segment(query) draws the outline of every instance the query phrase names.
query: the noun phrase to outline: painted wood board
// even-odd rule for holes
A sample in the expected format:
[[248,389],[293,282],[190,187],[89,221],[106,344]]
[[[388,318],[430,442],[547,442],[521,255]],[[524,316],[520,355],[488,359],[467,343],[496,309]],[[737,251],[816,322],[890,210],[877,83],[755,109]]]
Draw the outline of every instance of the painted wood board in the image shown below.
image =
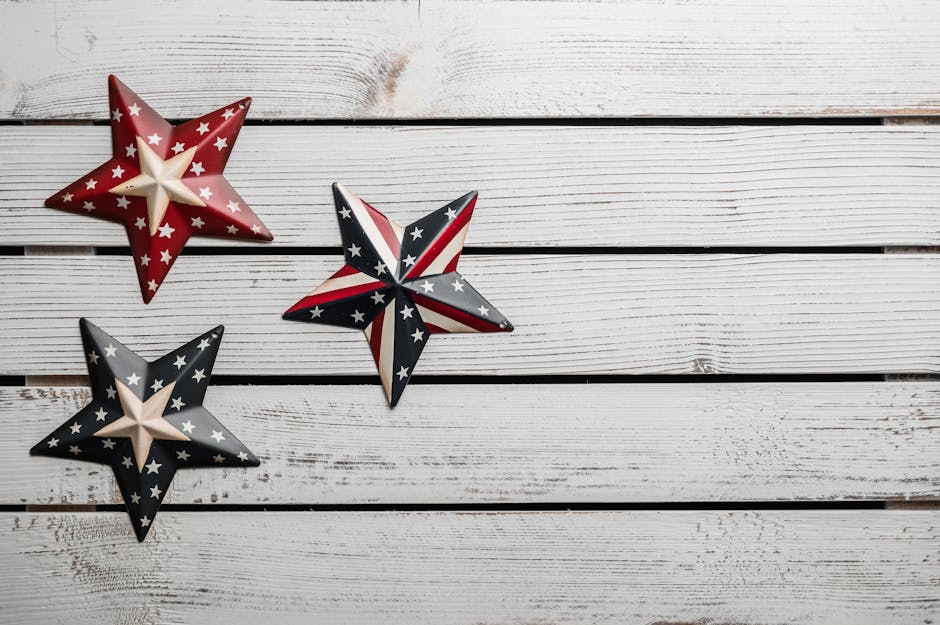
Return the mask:
[[935,35],[940,6],[927,0],[901,0],[887,4],[870,0],[748,2],[744,0],[521,3],[456,2],[342,3],[217,2],[135,6],[133,12],[106,1],[57,0],[51,3],[0,3],[0,118],[105,118],[104,78],[114,72],[169,118],[193,116],[247,95],[255,97],[252,115],[262,118],[460,118],[690,116],[914,116],[940,113],[940,39]]
[[[436,335],[424,352],[416,375],[469,375],[789,373],[916,373],[940,371],[940,257],[925,254],[615,255],[472,255],[461,260],[462,273],[518,328],[510,335]],[[147,357],[158,357],[218,323],[228,327],[215,372],[226,374],[376,375],[367,343],[358,331],[281,320],[279,314],[341,266],[340,256],[181,256],[156,300],[148,306],[140,302],[130,257],[8,257],[0,259],[0,374],[84,374],[77,322],[84,315]],[[420,394],[411,392],[402,401],[421,403]]]
[[144,544],[134,542],[124,513],[0,513],[0,620],[11,623],[224,623],[246,624],[274,618],[280,623],[418,624],[541,623],[704,623],[828,625],[835,622],[869,625],[928,623],[940,613],[938,511],[710,511],[547,513],[394,513],[225,512],[213,514],[164,511]]
[[[265,126],[244,128],[225,174],[275,234],[274,246],[338,246],[340,242],[330,187],[337,179],[400,222],[408,223],[474,188],[481,193],[467,242],[469,246],[689,246],[871,246],[940,244],[940,127],[808,126],[643,127],[565,126]],[[106,127],[44,126],[0,126],[0,245],[128,245],[122,226],[42,207],[44,199],[104,161],[110,153],[110,134]],[[242,246],[248,253],[258,247],[219,238],[194,238],[189,246]]]
[[[548,385],[416,385],[412,392],[420,398],[392,411],[383,405],[374,386],[212,386],[205,405],[263,460],[259,469],[196,469],[177,472],[166,503],[277,504],[381,504],[578,503],[940,499],[940,383],[868,383],[616,384]],[[91,400],[86,388],[2,388],[0,395],[0,477],[0,504],[88,504],[121,502],[111,470],[100,465],[45,457],[26,458],[27,450]]]

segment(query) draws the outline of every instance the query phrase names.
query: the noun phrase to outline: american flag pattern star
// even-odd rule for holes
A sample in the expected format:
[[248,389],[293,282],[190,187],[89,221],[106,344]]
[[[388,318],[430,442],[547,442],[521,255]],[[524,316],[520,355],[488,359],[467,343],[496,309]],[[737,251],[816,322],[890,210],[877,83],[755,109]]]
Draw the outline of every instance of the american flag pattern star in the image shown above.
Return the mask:
[[92,389],[92,402],[33,447],[30,453],[107,464],[112,467],[138,541],[144,540],[178,469],[194,467],[232,467],[259,466],[259,459],[202,406],[224,327],[219,326],[153,362],[146,361],[86,319],[80,319],[80,328]]
[[477,196],[476,192],[469,193],[405,227],[396,223],[336,182],[333,193],[344,250],[345,266],[283,314],[287,319],[362,329],[369,344],[389,403],[395,407],[410,378],[429,336],[434,333],[511,332],[513,325],[471,286],[456,270]]
[[190,237],[196,235],[267,241],[274,237],[222,175],[250,105],[250,99],[246,98],[199,118],[174,126],[164,119],[114,76],[109,76],[110,117],[113,155],[110,160],[47,199],[46,206],[124,224],[127,233],[144,301],[150,302]]

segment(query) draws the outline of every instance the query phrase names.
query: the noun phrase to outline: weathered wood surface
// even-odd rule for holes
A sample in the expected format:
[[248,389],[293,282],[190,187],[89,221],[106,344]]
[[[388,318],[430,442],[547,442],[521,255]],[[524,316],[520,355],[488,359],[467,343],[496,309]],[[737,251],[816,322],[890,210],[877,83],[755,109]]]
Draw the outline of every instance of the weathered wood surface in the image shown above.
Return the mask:
[[[491,127],[274,126],[244,128],[226,175],[275,233],[274,246],[338,246],[340,242],[329,184],[338,179],[401,223],[409,223],[472,188],[481,194],[467,244],[477,246],[713,246],[940,245],[940,127],[778,127],[589,127],[537,126]],[[90,170],[110,154],[109,130],[104,127],[0,126],[0,245],[128,245],[121,226],[45,208],[42,200]],[[225,239],[195,238],[191,246],[240,245],[250,252],[256,247]]]
[[104,1],[59,0],[51,3],[0,3],[0,117],[20,119],[51,118],[103,118],[106,114],[105,75],[116,72],[167,117],[189,117],[248,94],[254,97],[253,116],[268,118],[399,118],[522,117],[931,115],[940,112],[940,39],[936,35],[940,6],[927,0],[902,0],[886,3],[869,0],[777,0],[757,3],[744,0],[521,3],[448,2],[346,3],[210,2],[124,6]]
[[[816,254],[708,255],[642,255],[468,256],[460,263],[465,276],[517,326],[510,335],[436,335],[425,350],[417,374],[590,374],[940,372],[940,257],[931,255]],[[84,315],[147,357],[157,357],[219,322],[227,327],[215,373],[240,374],[375,374],[366,341],[358,331],[280,320],[280,313],[341,266],[340,255],[303,257],[257,256],[182,256],[153,304],[141,304],[130,257],[7,257],[0,260],[0,374],[80,374],[85,372],[76,320]],[[417,401],[411,393],[403,402]]]
[[144,545],[134,542],[125,513],[0,513],[0,621],[20,624],[77,623],[247,623],[274,619],[279,623],[419,624],[540,623],[709,623],[813,625],[906,625],[932,622],[940,612],[938,511],[849,511],[505,513],[232,513],[200,514],[163,511]]
[[[940,384],[928,383],[479,385],[453,386],[417,385],[410,391],[420,398],[392,411],[382,404],[376,386],[224,386],[211,388],[205,404],[263,459],[261,468],[179,471],[166,499],[167,503],[415,504],[478,503],[735,501],[940,498]],[[86,388],[0,388],[0,474],[0,504],[80,504],[121,502],[111,470],[95,464],[25,455],[32,445],[68,419],[91,399]]]

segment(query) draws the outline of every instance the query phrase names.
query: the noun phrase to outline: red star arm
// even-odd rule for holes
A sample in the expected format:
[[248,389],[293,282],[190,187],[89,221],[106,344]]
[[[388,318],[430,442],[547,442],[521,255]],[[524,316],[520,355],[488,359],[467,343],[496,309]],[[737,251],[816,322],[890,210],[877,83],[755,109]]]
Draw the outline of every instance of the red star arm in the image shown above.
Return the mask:
[[[380,311],[388,299],[385,295],[389,285],[366,274],[349,265],[345,266],[284,313],[283,317],[287,319],[327,324],[360,329],[364,329]],[[373,299],[378,292],[383,297]]]
[[122,166],[131,165],[135,176],[138,172],[136,156],[127,153],[128,146],[136,145],[137,136],[144,138],[156,134],[161,140],[150,145],[162,158],[166,158],[169,151],[169,138],[173,131],[172,125],[159,115],[141,98],[113,75],[109,77],[109,116],[111,120],[112,146],[114,158],[122,161]]
[[[455,271],[462,250],[477,197],[477,192],[471,192],[411,224],[405,228],[401,253],[402,261],[401,271],[404,279],[413,279],[418,277],[445,273]],[[408,261],[413,258],[413,263]]]
[[221,174],[213,175],[203,174],[197,177],[191,174],[183,178],[184,183],[205,201],[206,206],[202,207],[179,205],[174,203],[178,210],[186,214],[190,232],[199,236],[214,236],[235,239],[272,241],[273,236],[265,225],[237,192]]

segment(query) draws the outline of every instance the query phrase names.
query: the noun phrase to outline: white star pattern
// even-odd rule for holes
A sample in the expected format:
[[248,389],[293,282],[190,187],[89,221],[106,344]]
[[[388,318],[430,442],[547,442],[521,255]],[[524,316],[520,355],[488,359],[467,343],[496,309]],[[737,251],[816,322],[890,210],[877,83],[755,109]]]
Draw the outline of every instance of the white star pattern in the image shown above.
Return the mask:
[[423,233],[423,229],[418,229],[420,228],[415,227],[413,231],[409,234],[413,237],[413,241],[421,238]]
[[237,454],[237,456],[240,460],[244,462],[248,460],[248,455],[246,452],[242,451]]
[[114,344],[109,344],[105,349],[105,353],[106,357],[114,357],[116,354],[116,348],[112,345]]
[[355,323],[363,323],[364,321],[364,313],[362,313],[357,310],[351,315]]
[[418,330],[417,330],[411,335],[413,338],[413,342],[423,341],[423,336],[424,336],[422,331]]
[[148,254],[144,254],[140,259],[139,258],[141,266],[149,266],[150,260],[150,258]]
[[147,136],[147,140],[150,145],[158,145],[162,141],[162,137],[156,133],[152,133],[154,134]]
[[131,158],[135,157],[137,150],[136,146],[132,143],[131,144],[125,147],[126,152],[126,156]]
[[209,187],[200,187],[199,196],[207,200],[211,199],[213,194]]
[[166,223],[158,228],[159,234],[160,237],[171,238],[173,232],[176,230],[170,226],[170,225]]
[[223,117],[227,120],[233,116],[234,116],[234,111],[230,108],[226,108],[223,113],[222,116]]
[[97,184],[97,180],[93,179],[89,179],[85,184],[86,184],[86,190],[94,190]]
[[70,427],[71,433],[73,434],[77,434],[79,433],[81,429],[81,425],[76,422],[74,422]]
[[385,302],[384,298],[384,294],[377,291],[370,297],[376,305],[381,304]]
[[148,470],[148,474],[158,474],[159,470],[163,464],[157,463],[155,459],[151,459],[151,462],[144,467]]
[[199,217],[195,217],[191,219],[191,226],[196,228],[200,228],[201,229],[205,222]]
[[106,418],[108,413],[104,409],[99,407],[99,409],[94,413],[96,416],[96,421],[104,421]]
[[159,484],[154,486],[150,488],[152,498],[159,499],[159,498],[163,491],[159,488]]
[[146,226],[146,222],[143,217],[138,217],[135,222],[135,226],[140,230],[144,229]]
[[420,285],[423,289],[424,289],[425,293],[433,292],[434,285],[427,280],[425,280],[425,282]]
[[338,211],[342,218],[345,219],[349,219],[351,214],[351,210],[347,207],[343,207],[342,209]]
[[416,262],[416,258],[410,255],[408,255],[403,261],[406,267],[410,267],[414,265]]
[[250,228],[250,229],[253,233],[257,235],[261,234],[261,230],[262,231],[260,226],[256,224],[253,224]]
[[216,455],[211,458],[217,463],[222,463],[224,462],[224,458],[220,453]]
[[379,262],[374,268],[376,273],[379,275],[383,275],[386,271],[386,267],[383,263]]
[[479,311],[482,316],[488,316],[489,310],[490,309],[482,305],[477,309]]
[[311,318],[319,318],[322,314],[323,310],[316,306],[314,308],[310,310],[311,316]]
[[360,257],[361,247],[356,245],[357,244],[353,244],[348,248],[349,254],[350,252],[351,257]]
[[106,449],[113,450],[115,446],[115,442],[111,439],[109,438],[105,438],[107,439],[102,440],[103,447]]
[[209,132],[209,127],[208,123],[204,122],[198,126],[197,131],[200,135],[203,135]]
[[131,502],[134,504],[138,504],[140,500],[140,497],[136,492],[131,495]]
[[54,438],[50,438],[48,442],[47,443],[49,448],[52,448],[57,447],[59,440],[60,439]]
[[133,464],[132,458],[128,456],[124,456],[122,461],[121,464],[127,469],[131,468]]
[[198,369],[193,376],[193,379],[197,382],[201,382],[203,379],[207,377],[204,372],[204,369]]
[[402,319],[409,319],[413,318],[412,314],[414,310],[412,307],[406,305],[406,306],[402,308],[400,312],[402,316]]
[[227,147],[227,139],[222,137],[218,137],[213,145],[220,151]]
[[152,279],[148,281],[148,290],[152,291],[156,291],[159,285],[158,284],[155,280]]
[[116,122],[120,122],[121,118],[123,117],[123,113],[121,112],[119,108],[115,108],[112,112],[112,120]]
[[151,521],[151,520],[148,516],[144,516],[140,518],[140,524],[142,527],[146,527],[150,525]]
[[94,351],[92,351],[87,355],[88,361],[91,364],[97,364],[100,356]]
[[453,220],[456,216],[456,212],[453,208],[449,208],[445,213],[446,217],[447,216],[448,220]]
[[132,373],[131,375],[127,377],[128,385],[134,386],[137,385],[138,381],[139,381],[141,376],[139,376],[135,373]]
[[107,394],[109,399],[114,399],[116,396],[116,390],[113,385],[107,388],[106,391]]
[[178,154],[184,151],[185,151],[185,146],[182,142],[178,142],[174,144],[171,149],[174,153],[174,154]]
[[182,423],[181,426],[183,431],[188,434],[192,434],[194,430],[194,426],[192,422],[188,420],[188,421]]
[[197,348],[201,351],[210,346],[211,344],[209,340],[204,338],[203,338],[197,346]]
[[112,178],[121,178],[123,175],[125,171],[121,166],[118,166],[112,169]]
[[172,257],[168,250],[162,250],[161,253],[161,262],[165,263],[166,264],[170,264]]
[[231,225],[230,225],[226,228],[229,233],[233,235],[237,234],[238,230],[237,226]]
[[180,411],[185,404],[184,403],[180,397],[177,397],[172,400],[171,404],[173,409]]
[[150,387],[153,392],[155,392],[159,390],[164,387],[163,380],[161,379],[155,379],[153,383]]
[[398,372],[395,374],[397,375],[399,380],[402,380],[408,377],[408,368],[402,366]]
[[63,201],[67,203],[72,201],[74,197],[72,193],[65,193],[62,197]]
[[139,116],[140,111],[140,107],[136,102],[128,107],[128,111],[131,116]]
[[211,439],[212,437],[217,443],[222,441],[226,439],[225,438],[222,432],[213,430],[212,431]]
[[125,196],[121,196],[117,198],[116,203],[119,208],[126,210],[130,206],[130,202]]
[[451,283],[455,291],[463,292],[463,283],[459,282],[460,281],[456,281],[452,283]]
[[178,370],[182,368],[182,367],[186,365],[186,361],[184,356],[179,354],[176,358],[175,362],[173,363],[177,368]]
[[190,454],[184,450],[179,450],[181,451],[177,451],[177,459],[179,460],[186,461],[190,458]]
[[79,446],[75,445],[69,447],[69,452],[75,455],[79,454],[81,450],[80,450]]
[[83,208],[89,212],[90,212],[96,209],[93,203],[89,201],[85,201],[84,203],[83,201]]
[[238,212],[240,211],[240,207],[238,203],[234,201],[228,201],[227,206],[230,210],[233,213]]
[[205,170],[201,162],[194,162],[191,166],[190,171],[197,176],[200,176]]

